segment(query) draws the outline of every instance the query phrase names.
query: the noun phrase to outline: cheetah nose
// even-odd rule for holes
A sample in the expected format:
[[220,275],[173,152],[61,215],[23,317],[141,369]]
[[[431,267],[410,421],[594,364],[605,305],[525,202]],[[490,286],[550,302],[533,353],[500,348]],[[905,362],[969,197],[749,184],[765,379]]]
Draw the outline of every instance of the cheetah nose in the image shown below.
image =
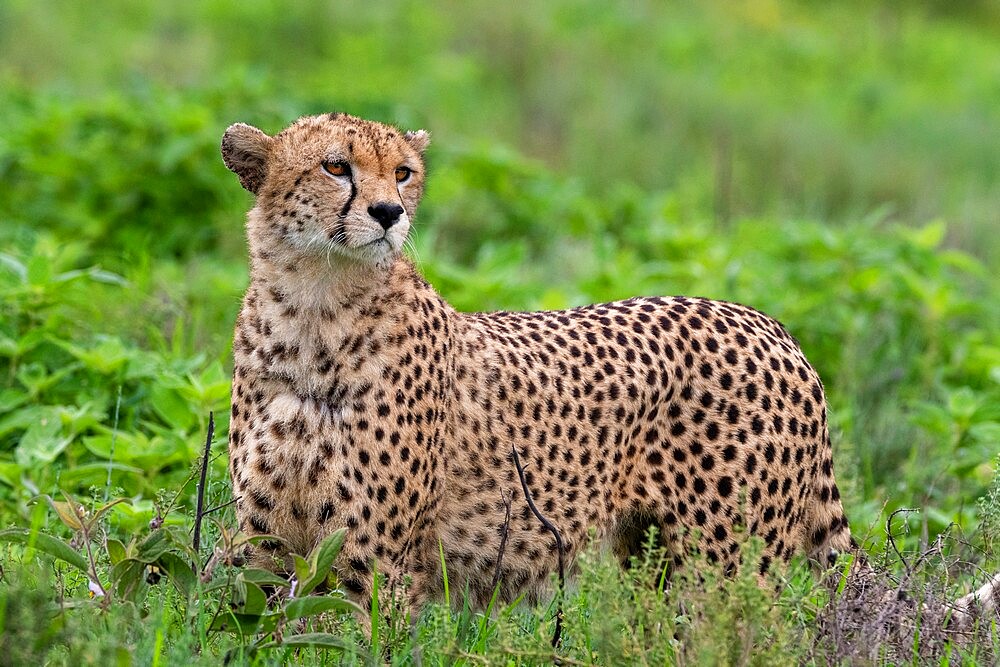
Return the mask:
[[376,220],[377,220],[383,229],[387,230],[395,224],[404,210],[400,205],[382,202],[368,207],[368,213]]

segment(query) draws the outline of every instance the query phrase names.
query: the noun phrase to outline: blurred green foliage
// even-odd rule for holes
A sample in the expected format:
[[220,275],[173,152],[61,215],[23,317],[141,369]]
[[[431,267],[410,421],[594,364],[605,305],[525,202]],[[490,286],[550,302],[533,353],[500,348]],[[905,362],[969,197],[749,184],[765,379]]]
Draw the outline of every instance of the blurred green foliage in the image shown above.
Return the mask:
[[[245,120],[273,133],[302,114],[339,110],[433,132],[428,192],[414,228],[415,260],[444,297],[463,310],[559,308],[641,294],[688,294],[745,302],[784,321],[828,385],[838,477],[860,536],[896,507],[919,506],[907,546],[954,523],[996,541],[995,455],[1000,447],[1000,271],[1000,10],[995,3],[776,2],[614,3],[560,0],[523,7],[455,1],[271,3],[178,2],[36,3],[14,0],[0,5],[0,479],[0,520],[38,527],[37,495],[58,490],[131,500],[109,508],[109,531],[126,535],[156,518],[182,523],[193,507],[191,473],[211,410],[225,435],[232,325],[247,278],[242,218],[252,202],[218,157],[218,141],[228,123]],[[216,442],[209,496],[228,500],[223,437]]]

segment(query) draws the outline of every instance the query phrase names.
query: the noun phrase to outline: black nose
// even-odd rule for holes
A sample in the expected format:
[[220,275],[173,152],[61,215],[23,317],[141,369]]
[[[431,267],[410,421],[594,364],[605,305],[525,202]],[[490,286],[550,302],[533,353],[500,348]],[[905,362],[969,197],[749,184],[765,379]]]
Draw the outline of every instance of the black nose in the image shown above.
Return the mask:
[[397,222],[404,210],[400,205],[382,202],[368,208],[368,213],[379,222],[383,229],[387,230]]

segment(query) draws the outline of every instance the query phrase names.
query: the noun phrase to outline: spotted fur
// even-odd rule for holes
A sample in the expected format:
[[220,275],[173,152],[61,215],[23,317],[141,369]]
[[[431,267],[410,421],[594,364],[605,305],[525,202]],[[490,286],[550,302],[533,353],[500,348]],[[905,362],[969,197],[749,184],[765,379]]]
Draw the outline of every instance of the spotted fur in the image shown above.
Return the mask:
[[[400,251],[423,189],[425,133],[404,133],[385,125],[335,114],[303,118],[273,138],[244,125],[230,127],[222,144],[226,162],[257,197],[247,221],[252,275],[236,327],[230,451],[231,472],[241,528],[249,534],[276,534],[285,542],[263,542],[253,556],[257,565],[272,566],[290,551],[305,553],[335,528],[349,529],[337,569],[342,582],[356,597],[368,597],[375,563],[393,586],[409,579],[408,598],[417,605],[440,592],[438,544],[443,550],[452,586],[483,606],[489,599],[505,523],[505,498],[512,498],[507,544],[500,566],[500,598],[537,597],[557,563],[553,537],[529,512],[512,462],[511,447],[517,448],[534,502],[563,536],[570,561],[588,542],[590,531],[623,559],[636,552],[648,527],[654,525],[678,560],[690,545],[725,568],[737,566],[742,534],[759,536],[765,545],[761,571],[800,552],[824,560],[832,553],[851,549],[851,537],[834,476],[823,386],[795,341],[778,322],[746,306],[692,297],[640,298],[555,312],[457,313],[420,276]],[[398,204],[404,211],[387,230],[367,211],[379,203]],[[335,159],[350,165],[350,179],[329,176],[323,165]],[[401,164],[413,171],[408,182],[398,183],[392,174]]]

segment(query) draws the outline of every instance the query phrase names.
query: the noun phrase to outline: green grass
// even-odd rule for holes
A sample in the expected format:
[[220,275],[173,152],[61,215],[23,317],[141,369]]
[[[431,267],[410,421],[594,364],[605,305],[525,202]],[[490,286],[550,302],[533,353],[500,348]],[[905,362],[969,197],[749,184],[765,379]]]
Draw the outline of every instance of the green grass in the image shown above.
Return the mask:
[[[955,558],[992,571],[998,566],[1000,406],[1000,248],[996,202],[1000,193],[998,10],[990,3],[781,2],[634,4],[629,11],[595,0],[550,2],[528,10],[454,2],[328,3],[274,8],[271,3],[138,3],[113,0],[98,17],[80,3],[7,3],[0,8],[0,526],[18,530],[21,542],[0,545],[0,653],[9,664],[217,664],[230,651],[237,663],[411,661],[418,646],[425,664],[550,663],[553,608],[512,607],[484,617],[462,607],[462,591],[450,590],[451,608],[432,606],[411,632],[390,604],[374,651],[351,615],[334,612],[284,624],[277,637],[325,631],[350,649],[269,647],[276,633],[240,634],[211,627],[230,605],[255,611],[260,598],[234,568],[220,563],[204,581],[186,582],[176,563],[189,562],[196,466],[211,410],[218,420],[207,493],[211,507],[230,501],[225,456],[232,326],[247,276],[242,220],[251,200],[221,163],[217,147],[225,126],[240,119],[274,132],[301,114],[337,109],[433,132],[428,191],[414,230],[415,260],[439,291],[460,310],[559,308],[641,294],[685,294],[740,301],[780,318],[799,340],[828,387],[837,476],[855,532],[914,596],[953,597],[978,575]],[[590,553],[567,597],[564,660],[603,663],[914,661],[946,653],[930,625],[872,657],[859,639],[878,631],[841,615],[851,587],[832,593],[800,564],[785,574],[779,599],[743,580],[678,580],[663,590],[651,561],[627,573]],[[81,556],[90,543],[101,585],[146,575],[145,565],[116,573],[117,542],[136,549],[154,533],[167,539],[161,583],[90,599],[87,575],[22,541],[64,540]],[[60,501],[64,490],[92,510],[120,497],[87,535],[63,523],[44,495]],[[952,661],[985,662],[998,653],[996,631],[971,647],[953,647]],[[211,545],[233,527],[225,508],[207,528]],[[895,554],[884,536],[887,516],[904,506],[922,510],[894,518]],[[935,535],[948,531],[943,554],[933,550]]]

